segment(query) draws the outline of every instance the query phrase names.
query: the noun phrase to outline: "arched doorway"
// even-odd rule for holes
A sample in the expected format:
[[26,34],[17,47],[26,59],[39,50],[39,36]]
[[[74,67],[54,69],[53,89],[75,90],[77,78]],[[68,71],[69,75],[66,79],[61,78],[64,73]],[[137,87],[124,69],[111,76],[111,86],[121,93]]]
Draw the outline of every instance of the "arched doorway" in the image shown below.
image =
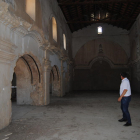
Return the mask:
[[123,47],[116,43],[106,39],[100,38],[99,39],[95,39],[88,42],[82,46],[81,47],[76,54],[74,60],[75,65],[74,72],[74,89],[77,90],[118,90],[120,85],[120,72],[123,71],[127,71],[128,58],[127,54],[123,48]]
[[[16,99],[17,104],[22,105],[26,104],[31,105],[40,105],[42,100],[41,99],[42,88],[41,87],[41,76],[39,68],[34,58],[30,55],[26,54],[27,55],[24,55],[17,60],[16,67],[14,69],[13,79],[12,84],[12,86],[15,80],[16,82]],[[12,96],[14,95],[13,90],[12,88]],[[16,75],[16,79],[15,77]]]
[[101,60],[100,61],[96,61],[92,66],[90,70],[91,78],[90,76],[91,82],[90,80],[91,85],[91,89],[94,90],[117,90],[119,89],[120,81],[120,76],[121,70],[119,69],[112,69],[109,64],[108,62]]
[[112,68],[108,62],[103,60],[99,60],[94,62],[90,69],[75,69],[75,84],[74,82],[75,89],[86,90],[99,90],[97,91],[106,90],[118,90],[120,85],[121,80],[120,77],[120,73],[127,70],[120,68]]
[[51,72],[50,73],[50,94],[53,96],[61,96],[60,87],[60,76],[58,68],[55,64],[52,68]]
[[17,93],[16,80],[16,75],[14,71],[13,76],[12,85],[11,89],[12,87],[11,100],[12,102],[16,102],[17,98]]

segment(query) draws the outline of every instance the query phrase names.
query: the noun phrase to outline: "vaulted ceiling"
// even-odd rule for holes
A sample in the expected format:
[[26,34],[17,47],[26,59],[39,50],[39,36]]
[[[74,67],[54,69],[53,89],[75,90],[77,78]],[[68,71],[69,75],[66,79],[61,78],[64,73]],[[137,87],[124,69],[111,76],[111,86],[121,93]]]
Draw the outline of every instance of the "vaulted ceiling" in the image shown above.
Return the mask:
[[106,23],[115,26],[125,29],[129,30],[131,28],[140,12],[140,0],[57,0],[60,7],[66,19],[70,29],[73,32],[88,26],[92,24],[99,23]]

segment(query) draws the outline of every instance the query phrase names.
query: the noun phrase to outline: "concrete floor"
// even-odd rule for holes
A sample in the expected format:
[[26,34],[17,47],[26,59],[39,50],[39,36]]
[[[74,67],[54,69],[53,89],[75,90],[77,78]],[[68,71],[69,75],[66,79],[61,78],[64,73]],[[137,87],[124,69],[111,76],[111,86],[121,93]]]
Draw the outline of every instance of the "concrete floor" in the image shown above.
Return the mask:
[[[93,92],[95,93],[89,92],[77,92],[62,98],[51,98],[51,104],[47,106],[42,107],[30,106],[18,106],[15,104],[13,104],[13,115],[12,122],[9,126],[4,129],[0,131],[0,140],[4,139],[15,140],[140,140],[140,95],[136,94],[133,94],[132,99],[130,106],[130,111],[133,125],[129,127],[124,127],[122,123],[118,122],[118,119],[120,119],[122,114],[120,108],[120,103],[117,102],[118,94],[117,92]],[[11,134],[8,136],[4,135]]]

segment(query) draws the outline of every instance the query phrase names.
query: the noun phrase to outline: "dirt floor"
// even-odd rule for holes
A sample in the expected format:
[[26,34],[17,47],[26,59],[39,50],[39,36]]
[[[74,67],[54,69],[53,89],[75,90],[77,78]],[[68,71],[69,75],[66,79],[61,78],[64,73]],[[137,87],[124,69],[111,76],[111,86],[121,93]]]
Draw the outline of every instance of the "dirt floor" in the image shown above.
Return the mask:
[[122,123],[118,122],[118,119],[122,118],[122,114],[120,108],[120,103],[116,102],[119,95],[117,92],[74,92],[62,98],[51,97],[51,104],[47,106],[40,107],[32,106],[19,106],[14,103],[12,109],[13,109],[12,120],[11,124],[3,130],[0,130],[0,140],[7,140],[5,139],[14,140],[140,140],[140,94],[133,94],[131,103],[129,108],[132,120],[132,126],[127,127],[123,126],[123,121]]

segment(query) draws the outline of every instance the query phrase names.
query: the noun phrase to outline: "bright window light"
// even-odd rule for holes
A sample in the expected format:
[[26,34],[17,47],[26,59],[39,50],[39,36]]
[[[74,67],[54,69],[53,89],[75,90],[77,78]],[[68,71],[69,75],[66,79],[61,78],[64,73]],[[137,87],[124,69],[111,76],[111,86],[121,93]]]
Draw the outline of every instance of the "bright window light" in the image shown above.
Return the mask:
[[100,25],[98,28],[98,34],[102,34],[102,27]]
[[64,33],[63,35],[63,42],[64,48],[66,51],[66,37]]
[[35,0],[26,0],[26,12],[35,22]]
[[52,17],[52,34],[53,38],[57,43],[57,25],[56,21],[54,17]]

